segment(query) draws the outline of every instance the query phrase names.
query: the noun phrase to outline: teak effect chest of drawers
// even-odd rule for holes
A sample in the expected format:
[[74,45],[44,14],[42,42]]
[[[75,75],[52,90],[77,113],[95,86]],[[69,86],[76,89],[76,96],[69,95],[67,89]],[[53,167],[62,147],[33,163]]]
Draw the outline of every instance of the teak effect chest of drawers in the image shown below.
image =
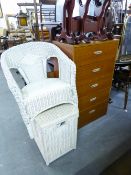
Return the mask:
[[80,115],[78,124],[80,128],[81,127],[94,120],[104,115],[107,111],[109,95],[112,82],[112,78],[113,74],[116,55],[119,41],[117,40],[107,40],[109,41],[99,42],[93,42],[89,44],[69,45],[70,44],[61,43],[56,41],[52,42],[55,44],[76,63],[76,79],[79,107]]

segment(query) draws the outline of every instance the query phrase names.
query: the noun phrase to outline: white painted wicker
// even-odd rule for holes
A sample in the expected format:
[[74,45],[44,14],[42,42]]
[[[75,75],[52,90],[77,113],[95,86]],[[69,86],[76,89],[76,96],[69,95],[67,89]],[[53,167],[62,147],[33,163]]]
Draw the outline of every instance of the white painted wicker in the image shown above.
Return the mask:
[[[58,47],[53,44],[45,42],[30,42],[13,47],[4,52],[1,57],[1,65],[5,76],[7,81],[8,86],[15,98],[18,105],[24,122],[28,130],[30,137],[33,138],[32,130],[30,122],[40,113],[50,108],[63,103],[70,103],[74,105],[77,112],[78,112],[78,102],[76,88],[76,80],[75,82],[76,74],[76,69],[75,65]],[[20,89],[14,78],[11,73],[10,69],[13,68],[19,69],[20,62],[24,58],[26,54],[30,56],[30,54],[39,56],[38,58],[42,60],[40,64],[43,64],[43,77],[44,77],[41,82],[32,82],[28,84],[22,89]],[[48,80],[47,75],[47,70],[46,63],[48,58],[50,58],[51,57],[57,57],[59,65],[59,77],[57,80],[53,79]],[[36,69],[37,70],[33,69],[34,70],[36,74],[40,71]],[[28,90],[28,95],[27,93]]]
[[34,138],[45,161],[47,165],[71,150],[76,148],[77,132],[77,128],[78,114],[75,109],[73,105],[69,104],[63,104],[45,111],[37,116],[32,122],[32,126],[34,134]]

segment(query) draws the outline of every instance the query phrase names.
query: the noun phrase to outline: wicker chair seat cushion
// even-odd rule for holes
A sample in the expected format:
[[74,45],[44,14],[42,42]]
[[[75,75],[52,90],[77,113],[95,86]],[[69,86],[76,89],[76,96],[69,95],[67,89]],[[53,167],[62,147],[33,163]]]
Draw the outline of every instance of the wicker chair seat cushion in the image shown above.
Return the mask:
[[58,79],[52,78],[54,79],[46,79],[46,80],[28,84],[23,88],[22,89],[22,94],[25,102],[26,108],[27,113],[31,115],[31,116],[35,116],[42,112],[43,111],[50,108],[63,103],[72,103],[73,99],[72,98],[72,92],[70,84],[64,82],[64,81]]
[[43,69],[42,56],[36,55],[34,55],[30,53],[31,54],[26,54],[20,62],[18,68],[18,69],[20,73],[23,77],[28,85],[29,82],[30,83],[38,81],[44,80],[44,73]]

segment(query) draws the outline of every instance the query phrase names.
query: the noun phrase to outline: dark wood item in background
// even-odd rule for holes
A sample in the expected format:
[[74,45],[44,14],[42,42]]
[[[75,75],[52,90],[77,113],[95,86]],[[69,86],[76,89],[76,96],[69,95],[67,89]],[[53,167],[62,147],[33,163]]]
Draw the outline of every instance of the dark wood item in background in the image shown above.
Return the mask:
[[[102,6],[102,8],[101,12],[99,16],[94,16],[94,17],[87,15],[89,10],[89,7],[91,0],[87,0],[86,3],[85,8],[85,12],[83,18],[82,26],[83,32],[83,34],[85,34],[89,32],[94,32],[94,39],[100,40],[107,39],[107,37],[105,27],[106,27],[105,24],[105,20],[107,11],[109,6],[110,6],[111,0],[105,0]],[[86,38],[86,37],[87,36],[83,37]]]
[[121,60],[117,60],[115,66],[114,74],[113,79],[113,86],[119,90],[119,89],[123,89],[125,91],[124,106],[125,107],[123,107],[126,112],[127,110],[128,94],[129,89],[129,85],[131,81],[131,58],[131,54],[130,56],[128,55],[126,56],[122,56],[126,59],[127,58],[125,57],[130,58],[130,60],[128,61],[124,61],[122,62]]
[[41,3],[49,5],[55,5],[57,0],[39,0]]
[[79,127],[81,127],[94,120],[106,114],[107,110],[108,103],[110,90],[112,84],[112,80],[115,62],[116,54],[119,42],[118,40],[106,40],[108,41],[101,42],[99,41],[88,44],[71,45],[54,41],[53,43],[55,44],[64,52],[75,62],[77,70],[76,77],[77,90],[79,103],[79,109],[80,113],[79,122]]
[[[61,34],[58,36],[57,37],[57,38],[60,42],[61,40],[70,44],[75,44],[80,42],[80,38],[78,34],[79,33],[80,35],[82,28],[81,23],[82,21],[80,16],[74,17],[73,16],[73,12],[75,5],[75,0],[65,0],[64,6],[63,9],[63,22]],[[80,0],[79,1],[80,6],[82,6],[82,1]],[[66,12],[68,15],[68,17],[66,17]]]
[[[64,6],[63,9],[63,24],[61,34],[56,38],[60,41],[61,41],[65,42],[69,44],[77,44],[84,41],[84,42],[89,43],[91,39],[99,40],[112,39],[112,37],[111,33],[107,32],[109,33],[107,35],[106,26],[107,28],[105,21],[107,11],[109,6],[110,6],[111,0],[105,0],[103,4],[98,0],[95,0],[96,3],[103,6],[99,16],[91,16],[87,15],[89,11],[89,7],[91,2],[91,0],[87,0],[85,6],[85,10],[84,15],[82,18],[81,16],[73,17],[73,9],[74,11],[76,1],[74,0],[65,0]],[[92,33],[92,37],[86,36],[87,33]],[[82,5],[82,1],[80,0],[79,3],[81,7]],[[68,15],[68,17],[66,17],[66,12]]]
[[35,40],[38,41],[40,40],[39,33],[39,27],[38,20],[37,9],[37,5],[36,0],[32,0],[34,1],[34,7],[35,15],[35,19],[36,21],[34,26],[35,36]]

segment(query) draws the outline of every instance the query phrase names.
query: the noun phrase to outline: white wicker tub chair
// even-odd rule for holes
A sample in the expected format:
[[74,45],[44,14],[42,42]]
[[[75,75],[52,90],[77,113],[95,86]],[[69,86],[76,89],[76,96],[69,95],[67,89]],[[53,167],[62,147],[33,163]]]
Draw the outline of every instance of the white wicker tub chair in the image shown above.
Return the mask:
[[[62,104],[69,103],[75,105],[78,113],[78,101],[77,96],[75,79],[76,73],[76,69],[75,65],[58,47],[53,44],[44,42],[30,42],[13,47],[4,52],[1,57],[1,65],[5,76],[7,81],[8,86],[10,90],[14,96],[18,105],[24,122],[27,128],[30,138],[33,138],[33,134],[31,126],[31,122],[37,115],[46,110],[55,106]],[[51,57],[57,57],[59,66],[59,78],[47,78],[47,60]],[[11,72],[11,68],[15,68],[20,72],[27,84],[27,85],[22,88],[19,87],[14,78]]]

